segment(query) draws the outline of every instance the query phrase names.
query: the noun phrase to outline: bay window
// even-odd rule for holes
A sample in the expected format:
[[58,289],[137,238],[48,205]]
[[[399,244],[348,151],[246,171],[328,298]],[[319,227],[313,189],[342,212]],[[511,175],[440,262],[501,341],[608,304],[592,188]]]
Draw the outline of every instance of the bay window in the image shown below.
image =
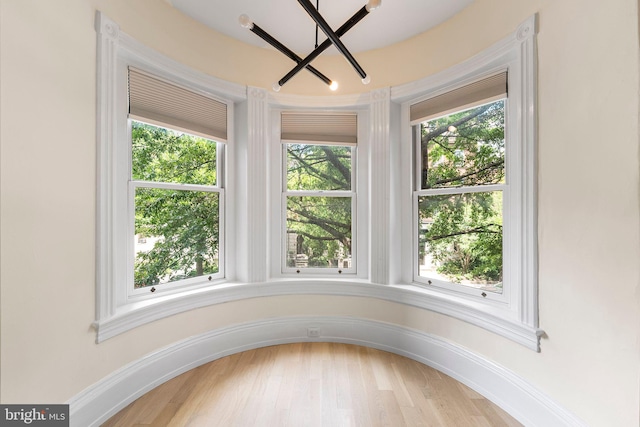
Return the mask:
[[539,349],[537,298],[535,143],[535,94],[534,19],[528,21],[513,35],[467,62],[417,82],[374,91],[367,95],[317,100],[272,96],[262,89],[231,84],[194,71],[146,49],[99,16],[98,157],[97,341],[103,340],[150,321],[210,304],[269,295],[307,293],[373,297],[431,310],[478,325],[534,349]]

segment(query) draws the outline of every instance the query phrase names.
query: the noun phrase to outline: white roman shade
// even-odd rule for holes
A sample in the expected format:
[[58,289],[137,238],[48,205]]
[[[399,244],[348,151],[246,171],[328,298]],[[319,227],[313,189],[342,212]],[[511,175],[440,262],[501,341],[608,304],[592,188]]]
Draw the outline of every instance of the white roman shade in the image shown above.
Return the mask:
[[281,139],[283,143],[292,143],[290,142],[333,145],[357,145],[357,115],[353,113],[345,114],[333,113],[329,114],[317,113],[283,112],[281,115]]
[[129,68],[129,117],[135,120],[168,127],[218,141],[227,141],[227,105],[207,96],[168,82],[162,79],[133,68]]
[[414,104],[410,106],[410,119],[412,125],[439,117],[445,116],[454,112],[471,108],[507,97],[507,71],[495,75]]

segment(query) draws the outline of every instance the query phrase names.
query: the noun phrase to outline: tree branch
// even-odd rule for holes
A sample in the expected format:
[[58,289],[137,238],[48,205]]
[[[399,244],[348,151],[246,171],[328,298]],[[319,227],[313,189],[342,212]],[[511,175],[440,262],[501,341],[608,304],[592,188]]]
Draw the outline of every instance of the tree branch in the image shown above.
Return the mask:
[[[433,241],[440,240],[445,238],[458,236],[461,235],[473,234],[477,233],[494,234],[500,234],[502,231],[502,226],[498,224],[487,224],[487,225],[457,232],[451,233],[444,235],[433,236],[425,238],[428,241]],[[500,228],[500,231],[492,231],[487,228],[492,226]]]
[[480,173],[504,164],[504,159],[500,160],[492,163],[478,170],[471,172],[455,177],[439,180],[434,183],[430,186],[426,188],[431,188],[434,186],[451,182],[463,179]]
[[[311,216],[307,212],[291,210],[291,212],[296,213],[307,219],[308,220],[292,219],[288,219],[288,221],[296,222],[302,224],[308,224],[316,226],[333,236],[332,240],[337,240],[341,242],[350,249],[349,240],[345,232],[341,232],[338,228],[343,228],[347,230],[351,230],[351,224],[341,223]],[[309,238],[319,240],[326,240],[325,238],[308,235]]]
[[337,179],[329,175],[325,174],[321,172],[310,163],[305,160],[292,150],[287,151],[298,161],[303,165],[306,166],[307,170],[315,177],[328,180],[338,185],[338,188],[344,188],[344,183]]
[[313,218],[309,218],[307,221],[303,220],[289,219],[289,221],[298,223],[303,224],[307,224],[314,225],[320,228],[330,234],[336,239],[342,239],[345,233],[338,230],[339,227],[344,226],[346,229],[346,225],[339,224],[336,228],[332,227],[325,222],[319,219]]
[[424,144],[430,140],[442,134],[448,130],[450,126],[458,127],[476,117],[482,114],[488,110],[491,105],[490,103],[475,110],[470,114],[459,119],[454,122],[441,126],[428,133],[421,138],[421,142]]
[[323,241],[333,241],[338,240],[334,237],[323,237],[315,236],[311,234],[298,230],[293,230],[296,234],[304,236],[310,238],[308,239]]
[[342,164],[334,152],[330,149],[326,147],[321,148],[325,154],[327,159],[340,173],[343,177],[346,183],[350,183],[351,179],[351,171],[346,167]]

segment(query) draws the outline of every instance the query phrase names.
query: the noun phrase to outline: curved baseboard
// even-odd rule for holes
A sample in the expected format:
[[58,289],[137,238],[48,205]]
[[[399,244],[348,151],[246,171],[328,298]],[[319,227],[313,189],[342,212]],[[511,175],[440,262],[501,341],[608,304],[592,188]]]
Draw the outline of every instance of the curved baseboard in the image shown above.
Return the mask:
[[[399,354],[430,366],[456,379],[488,398],[526,426],[585,426],[583,422],[526,381],[512,372],[455,344],[432,335],[397,325],[370,320],[350,317],[315,317],[311,316],[262,319],[257,321],[223,328],[181,341],[152,353],[116,371],[69,400],[71,426],[98,426],[134,400],[166,381],[193,368],[225,356],[252,349],[273,345],[309,341],[339,342],[366,346]],[[306,331],[311,327],[320,329],[320,338],[309,338]]]

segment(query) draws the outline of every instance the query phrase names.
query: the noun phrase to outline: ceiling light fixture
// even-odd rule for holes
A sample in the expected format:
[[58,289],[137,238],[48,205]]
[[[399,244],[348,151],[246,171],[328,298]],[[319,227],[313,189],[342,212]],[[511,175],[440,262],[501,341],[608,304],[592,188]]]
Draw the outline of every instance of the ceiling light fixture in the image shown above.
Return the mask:
[[337,82],[331,80],[309,64],[329,47],[333,44],[358,73],[363,84],[369,84],[370,78],[358,63],[340,39],[350,29],[372,11],[380,7],[382,0],[371,0],[334,32],[320,14],[317,7],[313,6],[310,0],[297,0],[300,4],[325,34],[328,39],[318,46],[316,33],[316,48],[303,59],[285,46],[253,22],[246,14],[240,15],[239,20],[241,26],[248,29],[298,64],[281,79],[273,85],[273,90],[277,92],[288,81],[301,70],[305,68],[329,86],[330,90],[336,90],[338,86]]

